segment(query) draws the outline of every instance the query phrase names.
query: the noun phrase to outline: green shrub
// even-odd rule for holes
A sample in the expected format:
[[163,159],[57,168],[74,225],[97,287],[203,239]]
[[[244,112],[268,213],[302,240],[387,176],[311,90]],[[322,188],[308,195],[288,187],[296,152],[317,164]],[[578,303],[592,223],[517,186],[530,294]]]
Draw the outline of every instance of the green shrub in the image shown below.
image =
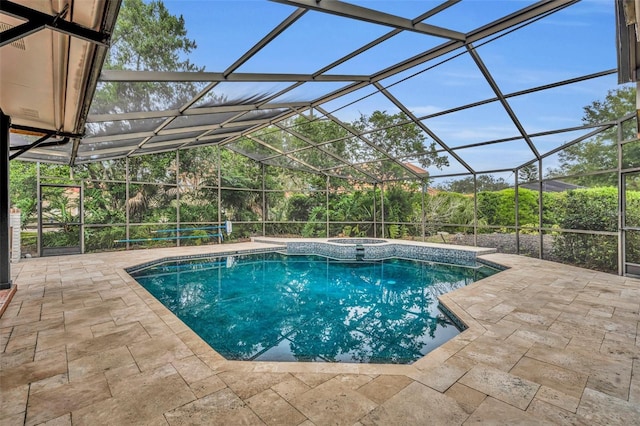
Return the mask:
[[29,231],[21,231],[21,251],[22,255],[26,254],[28,253],[32,255],[36,254],[38,250],[37,243],[37,232]]
[[[487,225],[500,226],[515,226],[515,188],[508,188],[498,191],[484,191],[478,193],[478,217],[485,220]],[[518,215],[520,224],[527,223],[538,223],[538,192],[523,188],[518,189]]]
[[[618,224],[618,193],[616,187],[602,187],[568,191],[563,198],[559,200],[558,217],[558,224],[561,229],[616,232]],[[611,272],[617,272],[618,243],[615,236],[574,233],[560,233],[554,238],[552,255],[557,259],[569,263],[593,269]],[[640,220],[640,192],[629,191],[627,195],[628,203],[627,220]],[[636,254],[632,251],[629,256]],[[633,248],[631,250],[640,250]]]
[[384,213],[385,221],[390,222],[405,222],[410,220],[413,214],[413,205],[412,200],[415,194],[413,191],[407,190],[399,185],[394,185],[386,189],[384,194],[385,198]]
[[94,252],[123,249],[126,247],[126,243],[117,243],[114,241],[126,238],[126,231],[125,227],[117,227],[108,227],[92,228],[86,227],[84,231],[85,251],[88,252]]
[[567,192],[565,198],[561,203],[561,216],[559,220],[560,227],[566,229],[572,229],[606,231],[617,231],[618,198],[617,189],[612,187],[602,187],[600,188],[578,189]]
[[287,213],[287,217],[289,221],[304,221],[308,220],[311,211],[316,203],[315,199],[303,194],[293,194],[288,200],[286,209]]
[[618,253],[617,240],[616,236],[586,234],[560,233],[553,239],[553,250],[552,254],[556,260],[574,265],[596,270],[614,273],[617,272],[617,259]]
[[361,231],[359,225],[352,226],[350,225],[346,225],[343,227],[342,234],[346,237],[365,237],[366,235],[366,231]]
[[566,197],[567,192],[544,192],[543,195],[543,213],[542,211],[543,218],[542,222],[544,227],[552,227],[560,222],[561,209]]
[[189,236],[192,237],[200,237],[198,238],[192,238],[193,244],[198,246],[200,245],[209,243],[214,241],[218,239],[211,237],[210,238],[208,232],[204,230],[193,230],[195,231],[190,231]]
[[67,226],[69,227],[62,228],[58,230],[45,232],[42,233],[42,243],[43,247],[71,247],[80,245],[80,230],[79,226]]
[[[424,209],[424,215],[426,232],[431,235],[441,228],[435,224],[448,224],[469,225],[473,224],[474,216],[474,205],[473,198],[465,195],[453,192],[440,192],[434,195],[425,196]],[[421,202],[416,202],[414,208],[416,215],[414,221],[420,223],[420,212],[422,208]],[[461,226],[448,229],[452,232],[468,232],[469,228]]]
[[309,221],[305,225],[302,231],[303,237],[326,237],[326,212],[325,207],[321,206],[313,208],[310,214]]

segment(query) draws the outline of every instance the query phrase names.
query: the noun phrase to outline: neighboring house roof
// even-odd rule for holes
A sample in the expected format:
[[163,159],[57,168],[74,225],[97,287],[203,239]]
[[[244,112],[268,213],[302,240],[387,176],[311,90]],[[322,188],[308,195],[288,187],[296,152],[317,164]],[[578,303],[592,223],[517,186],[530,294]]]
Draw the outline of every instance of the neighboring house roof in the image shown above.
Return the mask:
[[[576,189],[582,188],[581,186],[557,180],[548,180],[542,182],[542,192],[561,192]],[[538,190],[539,186],[539,182],[531,182],[520,185],[519,187],[534,190]]]
[[415,173],[419,175],[423,175],[428,176],[429,174],[429,172],[420,167],[408,162],[403,163],[404,166],[410,169]]
[[426,191],[428,195],[433,196],[434,196],[442,192],[441,190],[432,187],[428,187]]

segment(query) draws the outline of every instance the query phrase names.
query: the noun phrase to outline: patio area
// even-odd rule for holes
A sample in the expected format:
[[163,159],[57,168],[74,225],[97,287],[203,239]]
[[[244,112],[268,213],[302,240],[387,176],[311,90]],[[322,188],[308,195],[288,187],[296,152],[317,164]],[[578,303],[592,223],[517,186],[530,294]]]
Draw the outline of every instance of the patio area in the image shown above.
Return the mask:
[[143,289],[122,269],[162,257],[271,247],[265,243],[252,242],[211,246],[171,248],[27,259],[12,265],[12,276],[18,290],[0,320],[2,350],[0,379],[1,409],[0,421],[3,425],[170,424],[368,425],[373,424],[580,424],[603,425],[640,423],[640,280],[596,272],[537,259],[505,254],[486,254],[481,257],[511,268],[505,271],[440,298],[470,328],[412,365],[389,365],[251,362],[226,361]]

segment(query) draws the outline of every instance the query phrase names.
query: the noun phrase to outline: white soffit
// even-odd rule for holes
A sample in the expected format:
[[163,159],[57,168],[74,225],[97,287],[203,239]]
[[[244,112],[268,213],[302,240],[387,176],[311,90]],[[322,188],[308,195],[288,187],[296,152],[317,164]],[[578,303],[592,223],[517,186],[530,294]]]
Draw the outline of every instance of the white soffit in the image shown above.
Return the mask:
[[[96,61],[99,45],[49,28],[44,28],[0,48],[0,107],[4,114],[11,117],[12,125],[26,126],[46,130],[76,134],[81,132],[84,124],[83,112],[94,90],[88,87],[92,68],[101,69],[102,60]],[[94,31],[103,31],[105,15],[114,6],[113,2],[102,0],[15,0],[13,3],[50,16],[55,16],[66,10],[64,17],[60,18]],[[8,14],[4,3],[0,17],[0,29],[4,32],[28,21]],[[111,30],[115,21],[115,12],[111,23],[105,24]]]

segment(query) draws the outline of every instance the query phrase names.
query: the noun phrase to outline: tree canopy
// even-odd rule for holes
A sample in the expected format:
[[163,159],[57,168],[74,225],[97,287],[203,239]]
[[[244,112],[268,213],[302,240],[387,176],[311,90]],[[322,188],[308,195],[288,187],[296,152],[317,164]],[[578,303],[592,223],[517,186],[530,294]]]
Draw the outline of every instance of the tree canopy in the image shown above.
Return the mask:
[[417,124],[408,120],[407,116],[401,112],[390,114],[385,111],[376,110],[371,115],[361,114],[360,118],[352,123],[352,126],[361,132],[369,132],[364,136],[378,148],[396,158],[402,159],[408,157],[415,161],[425,168],[434,165],[439,168],[449,164],[447,156],[439,155],[436,150],[436,145],[434,141],[427,139],[427,136]]
[[[189,61],[188,56],[197,46],[194,40],[188,38],[184,17],[172,15],[161,0],[146,2],[139,0],[124,0],[112,37],[112,44],[104,64],[105,69],[145,71],[202,71],[205,67],[199,67]],[[100,84],[97,89],[92,106],[93,112],[102,113],[167,109],[185,102],[197,93],[196,86],[191,83],[119,83],[109,82]],[[119,122],[123,126],[133,126],[136,124]]]
[[184,17],[172,15],[161,0],[155,0],[146,3],[141,0],[124,0],[112,38],[112,44],[106,62],[106,67],[110,69],[118,69],[164,71],[197,71],[198,67],[193,64],[185,56],[197,47],[196,42],[188,38]]
[[[582,142],[572,145],[559,153],[560,164],[558,170],[552,170],[553,175],[571,175],[584,174],[604,170],[616,170],[618,161],[617,140],[618,127],[614,127]],[[636,90],[634,86],[624,86],[609,91],[603,100],[596,100],[584,107],[583,123],[588,124],[598,124],[617,120],[636,110]],[[585,186],[617,186],[617,173],[591,175],[577,178],[576,183]],[[626,156],[637,163],[640,159],[640,147],[637,143],[626,150]],[[636,126],[622,126],[622,137],[624,141],[635,138]]]
[[[464,194],[474,194],[474,179],[472,175],[458,180],[451,180],[437,186],[437,189]],[[477,175],[477,191],[498,191],[509,187],[511,185],[503,178],[485,174],[485,175]]]

